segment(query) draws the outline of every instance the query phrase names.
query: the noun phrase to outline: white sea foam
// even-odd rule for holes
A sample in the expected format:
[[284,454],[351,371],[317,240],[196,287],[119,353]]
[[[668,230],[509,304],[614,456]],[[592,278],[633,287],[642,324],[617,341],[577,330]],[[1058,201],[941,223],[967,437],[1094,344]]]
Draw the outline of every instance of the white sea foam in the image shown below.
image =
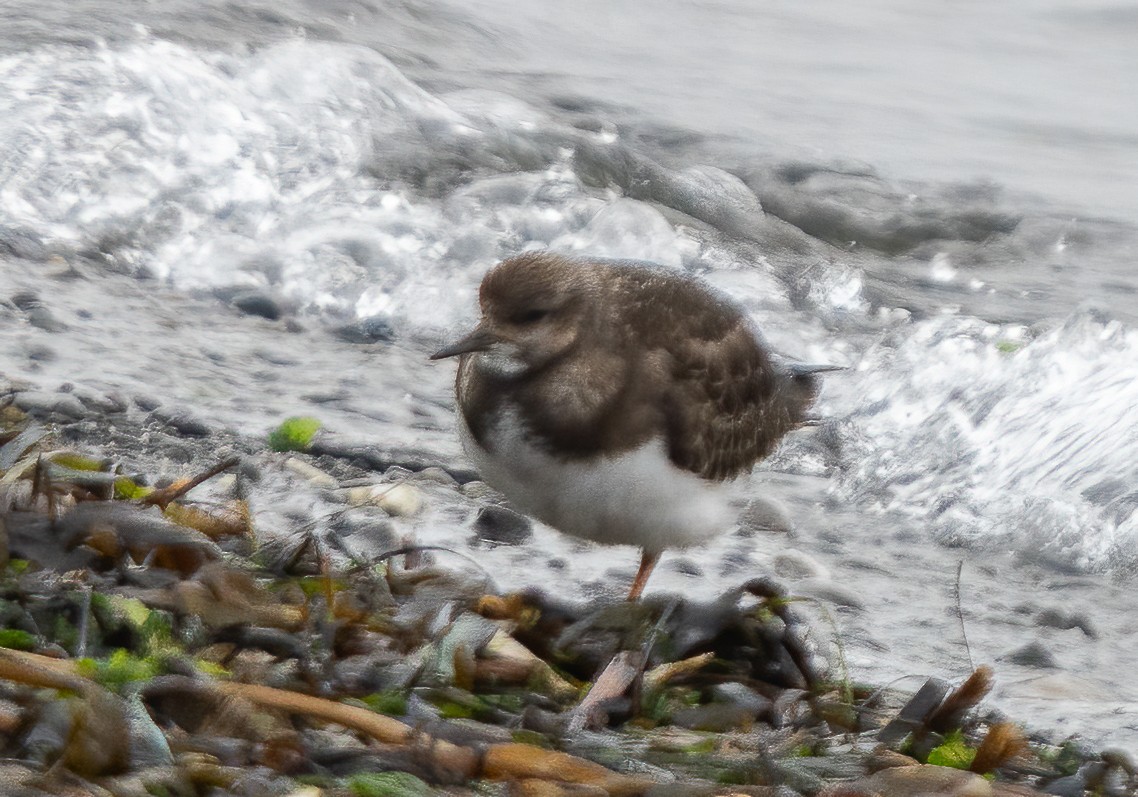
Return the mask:
[[940,540],[1018,551],[1084,569],[1132,568],[1138,559],[1138,458],[1138,412],[1138,332],[1090,312],[1077,312],[1062,326],[1024,345],[1016,340],[1023,331],[952,316],[921,322],[887,338],[865,354],[848,389],[848,448],[842,485],[850,497],[928,519]]

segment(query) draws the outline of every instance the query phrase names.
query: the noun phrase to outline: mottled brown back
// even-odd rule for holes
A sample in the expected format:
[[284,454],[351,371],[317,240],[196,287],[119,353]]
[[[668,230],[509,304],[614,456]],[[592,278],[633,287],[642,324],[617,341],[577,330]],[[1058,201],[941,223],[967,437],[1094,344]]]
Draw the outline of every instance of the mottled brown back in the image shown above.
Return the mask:
[[556,359],[515,379],[481,373],[469,354],[459,371],[459,400],[476,440],[485,445],[485,412],[493,413],[509,402],[513,403],[536,441],[569,459],[630,450],[661,436],[674,465],[716,481],[738,475],[769,454],[783,434],[801,424],[816,393],[811,376],[794,377],[775,367],[742,310],[698,280],[669,271],[633,263],[569,259],[545,253],[528,253],[501,263],[485,277],[481,294],[484,310],[516,313],[521,308],[561,301],[581,331],[576,343]]

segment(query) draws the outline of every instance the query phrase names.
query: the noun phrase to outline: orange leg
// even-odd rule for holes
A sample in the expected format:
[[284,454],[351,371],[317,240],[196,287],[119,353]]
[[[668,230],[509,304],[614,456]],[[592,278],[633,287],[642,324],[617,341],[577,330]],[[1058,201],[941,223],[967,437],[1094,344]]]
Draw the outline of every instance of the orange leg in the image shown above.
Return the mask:
[[647,551],[642,551],[642,557],[638,572],[632,584],[627,600],[632,601],[639,599],[654,568],[660,557],[660,553],[650,553]]

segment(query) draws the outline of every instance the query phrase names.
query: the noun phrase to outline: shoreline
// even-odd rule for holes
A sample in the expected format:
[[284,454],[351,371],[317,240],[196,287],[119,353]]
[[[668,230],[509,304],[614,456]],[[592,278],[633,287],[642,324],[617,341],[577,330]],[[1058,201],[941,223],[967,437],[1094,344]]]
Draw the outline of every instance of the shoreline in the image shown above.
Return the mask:
[[[408,459],[402,462],[270,452],[262,442],[215,429],[195,430],[74,388],[55,405],[24,399],[7,383],[1,395],[8,430],[42,422],[44,435],[18,456],[26,464],[30,451],[71,451],[70,456],[124,464],[126,474],[145,474],[161,486],[235,454],[241,466],[203,483],[187,503],[238,531],[204,542],[177,524],[134,527],[128,517],[146,511],[125,500],[98,501],[74,482],[63,494],[85,491],[70,511],[110,505],[122,512],[101,525],[74,521],[65,551],[67,578],[28,566],[8,575],[8,589],[73,606],[80,582],[98,602],[136,607],[127,656],[93,630],[86,643],[95,662],[92,682],[149,695],[162,680],[186,672],[212,682],[220,666],[230,680],[273,685],[285,690],[370,698],[391,719],[421,727],[454,745],[523,744],[517,771],[471,771],[478,782],[500,776],[518,788],[539,788],[521,774],[551,746],[565,755],[606,766],[606,793],[763,794],[846,795],[907,788],[890,779],[916,778],[951,793],[1036,794],[1029,785],[1047,781],[1123,794],[1133,761],[1121,750],[1092,751],[1075,743],[1051,746],[990,709],[957,711],[954,729],[926,730],[923,744],[902,755],[905,738],[954,690],[948,682],[930,678],[914,693],[853,684],[834,674],[809,673],[818,651],[788,640],[810,625],[778,616],[796,605],[750,582],[710,603],[657,594],[634,606],[611,599],[564,602],[538,592],[499,593],[468,557],[424,551],[392,559],[390,551],[414,545],[397,531],[397,520],[416,515],[440,493],[482,495],[479,481],[460,482],[439,463]],[[326,794],[364,793],[367,769],[332,776],[310,760],[315,729],[302,723],[289,766],[269,762],[267,777],[300,786],[288,767],[301,767]],[[994,727],[1011,737],[994,782],[956,768],[917,763],[936,748],[943,754],[977,755]],[[289,496],[331,517],[318,535],[313,524],[288,523],[289,507],[236,521],[233,508]],[[384,761],[382,769],[414,775],[406,793],[472,793],[434,772]],[[194,779],[203,762],[182,752],[164,759],[164,778]],[[72,662],[74,651],[41,630],[28,653]],[[158,703],[146,702],[172,750],[186,729]],[[325,649],[320,667],[290,639],[355,637]],[[571,790],[561,763],[535,779],[562,790],[518,793],[603,793]],[[141,627],[169,626],[164,638],[180,651],[155,655]],[[119,537],[114,557],[92,553],[96,527]],[[525,524],[509,516],[485,527],[487,535],[526,534]],[[121,612],[91,626],[121,641],[125,620]],[[884,745],[878,737],[908,711],[908,732]],[[754,642],[740,646],[740,636],[775,642],[774,654],[756,658]],[[15,710],[9,744],[26,737],[28,717]],[[133,763],[115,777],[113,792],[143,775]],[[8,516],[9,552],[18,557],[24,544]],[[29,695],[7,684],[5,701],[27,707]],[[192,552],[158,559],[151,549],[171,547]],[[42,515],[48,507],[41,499],[25,507]],[[74,471],[61,471],[53,482],[64,486]],[[196,615],[199,628],[187,637],[184,627]],[[133,666],[146,677],[113,674]],[[245,740],[263,755],[267,741]],[[209,766],[227,766],[214,749]],[[590,690],[611,690],[589,703]]]

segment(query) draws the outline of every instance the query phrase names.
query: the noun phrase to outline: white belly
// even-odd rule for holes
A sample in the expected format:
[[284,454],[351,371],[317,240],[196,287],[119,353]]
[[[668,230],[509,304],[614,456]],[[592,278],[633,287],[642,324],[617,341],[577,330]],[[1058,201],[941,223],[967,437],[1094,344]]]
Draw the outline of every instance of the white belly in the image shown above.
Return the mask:
[[695,544],[727,530],[734,521],[727,485],[705,480],[670,463],[662,441],[656,440],[636,450],[592,462],[562,461],[529,444],[515,418],[506,415],[487,435],[493,455],[474,441],[460,415],[459,422],[464,445],[486,482],[506,495],[518,509],[567,534],[602,543],[635,545],[652,552]]

